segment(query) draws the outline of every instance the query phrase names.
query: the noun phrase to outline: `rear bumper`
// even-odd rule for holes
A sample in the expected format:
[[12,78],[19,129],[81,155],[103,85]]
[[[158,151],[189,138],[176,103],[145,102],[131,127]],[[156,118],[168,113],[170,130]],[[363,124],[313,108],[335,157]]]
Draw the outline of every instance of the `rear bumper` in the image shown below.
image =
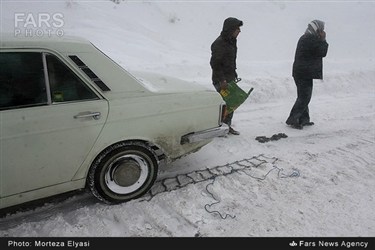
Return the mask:
[[212,139],[216,137],[224,136],[224,135],[228,134],[229,129],[228,125],[227,125],[223,123],[220,127],[218,127],[201,131],[190,133],[185,135],[181,137],[181,142],[182,146],[184,144],[198,142],[205,140]]

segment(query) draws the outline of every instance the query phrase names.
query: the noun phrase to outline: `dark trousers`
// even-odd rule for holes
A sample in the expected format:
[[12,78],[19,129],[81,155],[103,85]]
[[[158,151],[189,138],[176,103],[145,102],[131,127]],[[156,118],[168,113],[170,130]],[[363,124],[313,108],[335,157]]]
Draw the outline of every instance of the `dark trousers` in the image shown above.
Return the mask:
[[313,79],[298,79],[294,78],[295,83],[297,88],[297,98],[290,112],[290,114],[286,122],[289,125],[299,124],[304,125],[302,124],[306,123],[310,122],[309,110],[308,106],[310,102],[312,94],[313,86]]
[[[234,112],[230,112],[232,113],[226,115],[225,120],[224,118],[223,123],[227,124],[230,128],[231,125]],[[215,83],[213,84],[217,92],[220,93],[220,85],[218,82],[217,84]]]

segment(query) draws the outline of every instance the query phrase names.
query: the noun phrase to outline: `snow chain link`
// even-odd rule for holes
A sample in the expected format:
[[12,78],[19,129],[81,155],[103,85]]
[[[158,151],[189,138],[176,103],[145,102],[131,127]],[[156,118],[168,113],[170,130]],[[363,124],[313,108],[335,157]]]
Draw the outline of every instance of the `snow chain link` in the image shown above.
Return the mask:
[[[214,205],[221,202],[208,190],[208,185],[213,185],[217,177],[230,175],[234,173],[242,172],[251,177],[258,180],[265,180],[266,178],[272,171],[277,170],[277,177],[280,178],[299,177],[300,175],[299,170],[293,169],[292,173],[287,175],[282,173],[283,169],[276,166],[275,164],[279,159],[274,157],[270,158],[260,154],[260,155],[226,164],[221,166],[217,166],[212,168],[207,168],[203,170],[197,170],[184,174],[180,174],[174,177],[170,177],[159,180],[157,180],[150,191],[142,197],[147,201],[149,201],[157,195],[163,193],[173,191],[184,187],[190,184],[195,184],[211,180],[213,181],[206,185],[206,190],[216,202],[210,204],[206,204],[204,207],[207,212],[219,214],[222,219],[231,218],[235,218],[235,215],[225,214],[224,215],[218,211],[210,211],[209,208]],[[247,172],[253,168],[258,168],[267,163],[272,164],[272,169],[267,172],[263,177],[255,177]]]

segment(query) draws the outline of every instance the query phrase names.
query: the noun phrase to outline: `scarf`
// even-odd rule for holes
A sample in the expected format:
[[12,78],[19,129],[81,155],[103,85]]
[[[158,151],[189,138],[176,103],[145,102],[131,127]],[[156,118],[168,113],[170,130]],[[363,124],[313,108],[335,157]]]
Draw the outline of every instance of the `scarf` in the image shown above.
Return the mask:
[[320,31],[323,31],[324,29],[324,22],[319,20],[314,20],[309,23],[307,28],[305,32],[306,34],[310,34],[318,36]]

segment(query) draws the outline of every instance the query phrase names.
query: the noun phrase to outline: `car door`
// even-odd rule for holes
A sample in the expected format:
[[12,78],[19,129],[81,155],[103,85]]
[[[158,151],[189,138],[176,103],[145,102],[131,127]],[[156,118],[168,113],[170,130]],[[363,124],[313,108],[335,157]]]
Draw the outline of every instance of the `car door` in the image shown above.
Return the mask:
[[11,52],[0,52],[0,180],[0,190],[1,198],[70,181],[83,162],[98,137],[107,117],[108,109],[108,103],[66,64],[56,56],[48,53],[36,52]]

